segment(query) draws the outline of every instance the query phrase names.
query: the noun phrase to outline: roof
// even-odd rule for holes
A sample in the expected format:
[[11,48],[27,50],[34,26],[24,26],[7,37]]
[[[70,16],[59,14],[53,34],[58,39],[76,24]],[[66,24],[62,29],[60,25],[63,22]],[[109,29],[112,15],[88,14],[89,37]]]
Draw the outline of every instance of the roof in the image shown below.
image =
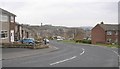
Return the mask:
[[101,28],[102,27],[105,31],[110,30],[118,30],[118,24],[99,24]]
[[11,16],[16,16],[16,15],[10,12],[8,12],[8,11],[1,8],[0,9],[1,11],[2,9],[2,14],[13,15]]

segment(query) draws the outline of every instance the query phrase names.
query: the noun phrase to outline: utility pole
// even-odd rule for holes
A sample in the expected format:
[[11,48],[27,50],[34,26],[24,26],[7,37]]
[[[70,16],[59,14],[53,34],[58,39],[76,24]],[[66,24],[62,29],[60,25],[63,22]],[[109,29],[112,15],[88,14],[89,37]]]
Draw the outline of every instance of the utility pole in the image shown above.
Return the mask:
[[73,39],[75,39],[76,33],[76,27],[74,30]]

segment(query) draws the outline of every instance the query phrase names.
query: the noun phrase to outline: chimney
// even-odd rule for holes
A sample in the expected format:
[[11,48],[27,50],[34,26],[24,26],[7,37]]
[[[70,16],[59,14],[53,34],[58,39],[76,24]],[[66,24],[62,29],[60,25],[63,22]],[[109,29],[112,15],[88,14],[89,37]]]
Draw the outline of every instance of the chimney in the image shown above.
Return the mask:
[[101,24],[104,24],[104,22],[101,22]]

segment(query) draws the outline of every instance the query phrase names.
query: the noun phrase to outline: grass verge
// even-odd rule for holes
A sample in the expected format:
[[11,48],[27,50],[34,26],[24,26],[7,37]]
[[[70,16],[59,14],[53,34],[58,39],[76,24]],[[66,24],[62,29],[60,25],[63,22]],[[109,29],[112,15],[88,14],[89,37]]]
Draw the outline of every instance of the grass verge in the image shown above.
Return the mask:
[[[94,45],[98,46],[102,46],[112,48],[120,48],[120,46],[116,44],[112,45],[113,44],[95,44]],[[77,42],[77,43],[73,40],[64,40],[60,42],[70,43],[77,44],[88,44],[86,43],[81,43]],[[89,44],[89,45],[93,45],[93,44]]]

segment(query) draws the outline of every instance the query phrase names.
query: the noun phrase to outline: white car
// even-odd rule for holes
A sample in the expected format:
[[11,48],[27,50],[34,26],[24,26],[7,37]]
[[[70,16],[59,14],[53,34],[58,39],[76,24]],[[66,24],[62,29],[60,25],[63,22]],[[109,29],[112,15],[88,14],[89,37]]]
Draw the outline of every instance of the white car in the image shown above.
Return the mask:
[[57,39],[57,41],[62,41],[64,39]]
[[48,44],[50,42],[47,38],[46,41]]

